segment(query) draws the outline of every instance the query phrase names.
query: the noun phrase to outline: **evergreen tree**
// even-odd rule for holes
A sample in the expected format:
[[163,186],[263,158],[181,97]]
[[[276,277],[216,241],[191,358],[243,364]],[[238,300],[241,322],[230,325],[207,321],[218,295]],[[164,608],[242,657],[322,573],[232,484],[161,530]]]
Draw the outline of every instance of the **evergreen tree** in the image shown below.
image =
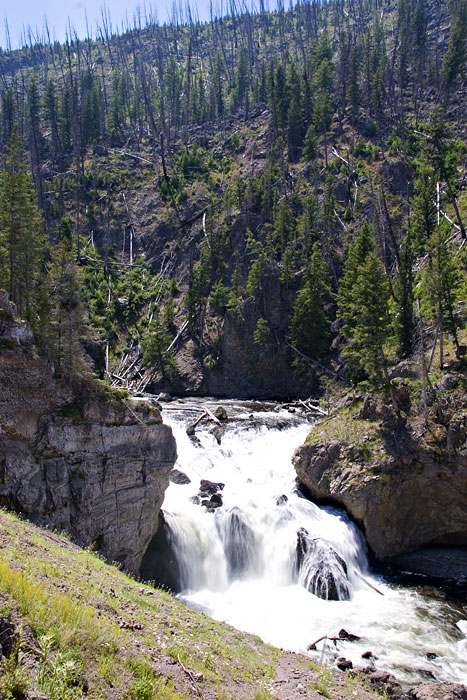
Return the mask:
[[344,323],[342,330],[347,342],[343,350],[343,355],[354,379],[366,376],[377,383],[384,379],[388,383],[387,367],[388,363],[385,353],[384,346],[390,334],[390,319],[388,311],[389,297],[389,286],[382,263],[374,252],[370,251],[363,262],[356,268],[356,278],[353,286],[351,303],[339,303],[339,316],[343,319]]
[[318,208],[315,197],[310,194],[305,198],[303,213],[300,218],[298,224],[298,232],[303,238],[303,245],[305,250],[306,258],[311,259],[312,247],[318,236],[317,229],[317,214]]
[[411,227],[414,233],[416,242],[419,246],[423,247],[425,243],[430,237],[435,229],[437,220],[436,199],[436,187],[435,174],[432,167],[422,164],[419,171],[419,175],[415,183],[415,194],[411,201],[412,209],[411,222]]
[[443,336],[445,332],[450,333],[457,348],[459,347],[458,338],[458,330],[461,324],[461,319],[454,313],[460,286],[460,278],[458,265],[448,242],[450,233],[448,225],[444,222],[437,227],[428,242],[427,247],[429,257],[427,266],[422,275],[422,292],[429,312],[438,328],[439,352],[439,367],[443,369],[444,359],[444,349]]
[[42,217],[36,203],[36,195],[32,179],[22,153],[22,147],[17,127],[14,127],[8,144],[5,168],[0,175],[0,285],[8,289],[11,299],[17,306],[19,315],[31,321],[34,321],[35,291],[44,252],[44,241]]
[[241,48],[239,53],[238,64],[235,73],[234,102],[235,106],[243,106],[249,86],[248,61],[246,52],[244,48]]
[[75,373],[84,371],[88,365],[82,345],[83,340],[87,333],[87,321],[86,312],[82,303],[83,279],[81,271],[76,262],[76,254],[73,247],[71,232],[71,227],[64,224],[59,231],[60,239],[58,243],[51,252],[52,261],[49,272],[49,280],[51,311],[51,327],[53,335],[52,353],[55,363],[56,370],[60,372]]
[[398,302],[399,309],[396,321],[396,327],[399,344],[399,353],[404,358],[409,356],[413,353],[414,334],[416,325],[416,321],[414,311],[414,288],[413,269],[414,259],[413,248],[409,232],[403,241],[400,250],[400,265],[395,284],[395,290]]
[[388,309],[389,289],[383,266],[374,251],[375,246],[369,226],[365,224],[349,247],[337,298],[338,306],[338,317],[343,320],[342,333],[347,340],[343,353],[353,379],[357,381],[369,377],[378,381],[386,372],[386,358],[384,352],[384,344],[388,336],[390,327]]
[[449,41],[448,48],[444,57],[442,69],[442,76],[445,84],[449,87],[462,72],[465,64],[466,55],[467,3],[465,0],[461,0],[458,6],[457,14],[452,23]]
[[311,357],[319,356],[328,346],[330,320],[326,317],[323,306],[325,302],[330,299],[331,294],[328,267],[322,255],[320,243],[316,242],[313,247],[310,268],[305,284],[298,294],[294,306],[291,318],[290,332],[291,342],[299,351]]
[[61,150],[59,129],[58,105],[56,87],[52,79],[49,79],[47,86],[45,97],[45,111],[49,122],[51,133],[53,157],[57,157]]
[[254,343],[264,346],[265,345],[270,345],[274,343],[274,336],[270,327],[265,318],[260,317],[257,322],[255,330],[253,334],[253,339]]
[[302,154],[303,160],[307,161],[311,161],[315,159],[318,153],[318,142],[316,134],[315,126],[311,123],[307,130],[305,137]]
[[282,256],[289,241],[293,234],[295,224],[294,219],[288,200],[284,197],[280,202],[277,211],[274,223],[272,238],[273,249],[276,254]]
[[426,139],[424,157],[428,166],[433,168],[436,177],[445,183],[448,197],[454,209],[456,220],[463,238],[467,238],[467,233],[459,210],[457,198],[459,186],[459,170],[460,160],[467,150],[466,144],[461,140],[452,138],[451,130],[446,120],[441,106],[437,105],[431,114],[429,122],[422,128],[430,138]]
[[2,141],[4,145],[9,141],[15,124],[15,105],[13,89],[10,87],[2,93],[1,101],[2,107]]
[[166,323],[161,319],[157,308],[153,315],[153,319],[144,336],[141,342],[141,346],[144,363],[149,367],[162,375],[163,380],[171,379],[176,371],[176,358],[168,350],[172,338]]

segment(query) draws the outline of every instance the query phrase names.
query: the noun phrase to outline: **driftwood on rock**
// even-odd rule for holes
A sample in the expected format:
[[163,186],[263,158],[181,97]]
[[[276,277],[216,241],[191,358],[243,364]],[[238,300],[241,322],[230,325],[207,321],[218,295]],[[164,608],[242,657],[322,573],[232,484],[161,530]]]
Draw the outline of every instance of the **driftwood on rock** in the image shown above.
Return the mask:
[[307,650],[316,650],[316,645],[323,640],[333,641],[335,645],[337,641],[357,641],[361,639],[361,637],[348,632],[344,629],[341,629],[337,636],[324,635],[319,638],[314,642],[307,646]]
[[[206,418],[214,422],[221,427],[221,423],[217,417],[206,407],[201,407],[196,409],[189,407],[182,406],[179,408],[186,410],[202,410],[201,415],[192,423],[187,427],[186,432],[188,436],[194,435],[195,429],[202,420]],[[176,406],[174,405],[169,408],[176,408]]]
[[329,412],[321,408],[318,404],[318,402],[310,398],[309,398],[305,400],[299,399],[295,401],[283,404],[282,408],[304,408],[311,412],[315,412],[321,415],[328,416]]

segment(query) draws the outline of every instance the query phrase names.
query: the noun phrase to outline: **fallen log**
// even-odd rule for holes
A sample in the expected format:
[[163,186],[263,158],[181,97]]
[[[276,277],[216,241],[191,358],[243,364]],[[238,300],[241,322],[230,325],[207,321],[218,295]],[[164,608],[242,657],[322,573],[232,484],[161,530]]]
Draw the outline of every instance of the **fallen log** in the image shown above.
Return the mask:
[[206,407],[204,409],[211,419],[212,420],[219,425],[221,425],[221,423],[219,419]]
[[318,406],[310,403],[309,401],[305,402],[299,399],[299,404],[311,411],[315,411],[323,415],[328,416],[328,412],[325,411]]
[[207,416],[207,412],[203,410],[203,413],[192,423],[186,428],[186,432],[189,436],[193,435],[196,427],[200,422],[201,420]]
[[362,576],[359,572],[355,571],[356,576],[360,579],[370,588],[382,596],[386,595],[375,586],[369,582],[366,578]]
[[324,635],[319,638],[314,642],[307,646],[307,650],[316,650],[316,645],[320,642],[324,640],[334,641],[334,645],[338,641],[357,641],[362,638],[351,633],[349,633],[344,629],[340,629],[338,636],[332,636]]

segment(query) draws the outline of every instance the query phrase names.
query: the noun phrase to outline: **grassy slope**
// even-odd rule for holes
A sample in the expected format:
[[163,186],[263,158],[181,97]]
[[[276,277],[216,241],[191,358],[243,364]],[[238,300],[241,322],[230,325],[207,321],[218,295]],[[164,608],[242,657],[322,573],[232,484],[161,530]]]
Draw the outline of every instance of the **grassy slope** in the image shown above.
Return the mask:
[[[204,698],[264,700],[279,696],[287,683],[307,685],[300,697],[317,698],[332,691],[334,698],[359,697],[366,700],[372,695],[355,681],[334,677],[329,669],[316,667],[308,659],[271,648],[256,638],[219,623],[173,599],[169,594],[133,580],[89,551],[80,549],[63,537],[36,527],[2,510],[0,514],[0,645],[8,641],[7,619],[15,625],[15,650],[0,664],[0,700],[25,697],[65,700],[83,697],[140,700],[177,700],[200,697]],[[288,698],[295,698],[292,688]],[[275,681],[276,671],[282,680]]]

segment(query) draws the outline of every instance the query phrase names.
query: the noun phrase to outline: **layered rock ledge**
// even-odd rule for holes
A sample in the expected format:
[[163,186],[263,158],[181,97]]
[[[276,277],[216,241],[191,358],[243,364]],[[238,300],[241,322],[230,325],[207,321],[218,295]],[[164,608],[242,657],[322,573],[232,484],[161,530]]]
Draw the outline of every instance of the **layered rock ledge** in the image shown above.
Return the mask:
[[55,379],[47,365],[35,356],[31,332],[23,322],[20,331],[10,319],[6,324],[0,319],[0,504],[21,513],[36,524],[64,531],[81,546],[94,546],[107,560],[119,562],[128,572],[138,573],[147,547],[157,529],[158,515],[169,480],[169,474],[176,458],[176,445],[170,428],[162,423],[160,412],[144,402],[111,400],[93,387],[92,382],[65,382]]
[[465,427],[467,423],[467,414],[461,412],[443,424],[436,424],[425,430],[405,415],[397,416],[385,405],[369,409],[367,400],[337,414],[329,420],[315,426],[306,444],[296,450],[293,461],[298,477],[309,490],[314,499],[333,502],[342,506],[364,531],[369,546],[376,558],[384,560],[395,555],[413,551],[424,545],[467,546],[467,450]]

